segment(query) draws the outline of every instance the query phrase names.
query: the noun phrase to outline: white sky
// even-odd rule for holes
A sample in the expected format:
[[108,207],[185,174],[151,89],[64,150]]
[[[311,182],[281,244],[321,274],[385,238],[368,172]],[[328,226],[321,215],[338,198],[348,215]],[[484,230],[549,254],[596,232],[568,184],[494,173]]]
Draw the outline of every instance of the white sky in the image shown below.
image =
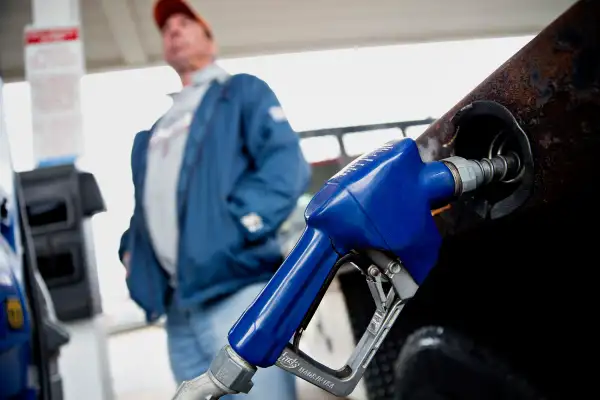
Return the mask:
[[[533,37],[521,37],[366,48],[221,60],[219,64],[232,73],[244,72],[257,75],[269,83],[280,99],[292,125],[298,131],[343,126],[380,123],[439,117]],[[122,271],[116,255],[119,238],[128,221],[133,205],[129,160],[133,137],[140,130],[148,128],[170,105],[168,94],[181,88],[177,76],[167,67],[153,68],[86,75],[82,81],[82,94],[86,151],[83,164],[98,178],[109,211],[94,218],[96,251],[105,306],[108,312],[119,309],[127,297]],[[12,157],[17,171],[33,168],[31,116],[29,93],[27,83],[13,83],[4,85],[6,125],[11,143]],[[336,144],[328,145],[325,138],[304,146],[308,158],[312,160],[334,156],[337,150]],[[369,137],[354,137],[348,141],[349,152],[358,153],[387,139],[390,134],[383,132]]]

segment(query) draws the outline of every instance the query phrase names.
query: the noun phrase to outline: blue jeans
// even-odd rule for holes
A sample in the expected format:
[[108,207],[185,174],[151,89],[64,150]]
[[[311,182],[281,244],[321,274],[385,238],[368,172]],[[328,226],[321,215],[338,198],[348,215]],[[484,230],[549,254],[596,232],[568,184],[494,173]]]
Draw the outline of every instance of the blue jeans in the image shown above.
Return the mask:
[[[183,310],[174,305],[170,306],[167,312],[166,327],[170,365],[178,385],[183,381],[192,379],[207,371],[212,360],[220,349],[227,344],[227,337],[229,330],[262,289],[264,283],[249,286],[226,298],[207,307],[190,310]],[[262,400],[266,399],[289,400],[295,400],[295,377],[277,367],[273,366],[265,369],[259,369],[253,378],[254,385],[249,394],[240,394],[233,396],[226,396],[221,399],[232,399]]]

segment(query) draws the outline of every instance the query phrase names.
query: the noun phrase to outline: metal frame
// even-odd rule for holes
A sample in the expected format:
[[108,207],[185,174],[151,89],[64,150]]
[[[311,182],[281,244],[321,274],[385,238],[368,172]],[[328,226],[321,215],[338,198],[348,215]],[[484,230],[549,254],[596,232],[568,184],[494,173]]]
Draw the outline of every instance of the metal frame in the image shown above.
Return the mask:
[[[340,157],[311,163],[312,168],[317,168],[321,166],[330,166],[335,165],[335,171],[332,175],[336,173],[352,161],[359,156],[352,156],[348,154],[343,139],[345,135],[353,133],[358,133],[388,129],[399,129],[403,137],[407,137],[406,130],[412,126],[425,125],[430,125],[436,120],[430,117],[425,119],[402,121],[388,123],[340,127],[307,131],[303,131],[298,133],[301,139],[330,136],[336,137],[340,150]],[[317,174],[313,174],[310,186],[307,190],[307,193],[313,194],[321,188],[325,181],[332,176],[321,176]]]
[[335,136],[337,139],[340,147],[341,155],[337,160],[327,160],[322,162],[312,163],[312,165],[318,165],[338,162],[340,166],[340,170],[342,168],[355,158],[348,155],[342,138],[347,134],[380,130],[387,129],[399,129],[402,133],[403,137],[406,137],[406,129],[412,126],[425,125],[429,125],[436,120],[430,117],[426,119],[418,120],[401,121],[397,122],[377,124],[350,126],[335,128],[331,128],[315,130],[299,132],[300,139],[327,136]]

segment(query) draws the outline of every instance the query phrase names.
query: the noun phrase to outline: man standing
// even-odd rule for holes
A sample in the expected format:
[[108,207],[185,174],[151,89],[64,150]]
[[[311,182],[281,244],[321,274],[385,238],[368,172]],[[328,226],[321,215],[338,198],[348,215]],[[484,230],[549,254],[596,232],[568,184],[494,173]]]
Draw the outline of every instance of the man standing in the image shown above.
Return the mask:
[[[245,74],[231,76],[215,64],[216,47],[212,31],[206,21],[182,0],[159,0],[154,6],[154,19],[161,33],[165,60],[181,77],[183,88],[174,98],[173,106],[150,130],[138,133],[133,144],[131,162],[135,196],[135,209],[128,229],[122,236],[119,256],[127,270],[127,283],[132,299],[145,310],[149,323],[165,314],[170,363],[177,383],[191,379],[205,372],[216,353],[226,342],[229,329],[268,281],[283,259],[275,234],[308,185],[310,170],[302,154],[297,136],[290,126],[276,97],[267,84],[253,76]],[[247,398],[289,400],[295,399],[294,377],[274,367],[257,372],[254,379],[255,385]]]

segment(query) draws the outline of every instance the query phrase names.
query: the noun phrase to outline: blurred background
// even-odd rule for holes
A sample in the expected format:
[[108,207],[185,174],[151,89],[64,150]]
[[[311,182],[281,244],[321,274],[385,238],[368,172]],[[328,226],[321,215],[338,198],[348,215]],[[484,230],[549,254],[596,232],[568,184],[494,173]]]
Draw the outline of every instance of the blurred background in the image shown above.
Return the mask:
[[[246,72],[255,74],[268,82],[280,99],[294,129],[300,131],[428,119],[438,117],[453,105],[528,41],[532,36],[515,37],[311,52],[224,59],[218,63],[232,73]],[[103,307],[108,317],[116,322],[134,317],[137,307],[131,309],[124,281],[124,272],[117,255],[120,236],[128,225],[133,208],[133,189],[130,172],[131,144],[136,133],[149,127],[168,109],[171,100],[168,94],[180,90],[179,77],[168,67],[150,67],[141,69],[87,74],[81,82],[83,126],[86,153],[81,159],[81,165],[95,175],[109,211],[93,218],[94,236]],[[4,84],[6,122],[15,168],[19,171],[31,170],[35,165],[33,157],[30,91],[27,81]],[[336,137],[326,136],[302,139],[302,145],[308,160],[313,163],[339,159],[340,149]],[[382,130],[364,135],[357,126],[357,132],[344,135],[347,154],[355,156],[400,134],[393,130]],[[426,126],[418,125],[406,133],[415,138]]]

